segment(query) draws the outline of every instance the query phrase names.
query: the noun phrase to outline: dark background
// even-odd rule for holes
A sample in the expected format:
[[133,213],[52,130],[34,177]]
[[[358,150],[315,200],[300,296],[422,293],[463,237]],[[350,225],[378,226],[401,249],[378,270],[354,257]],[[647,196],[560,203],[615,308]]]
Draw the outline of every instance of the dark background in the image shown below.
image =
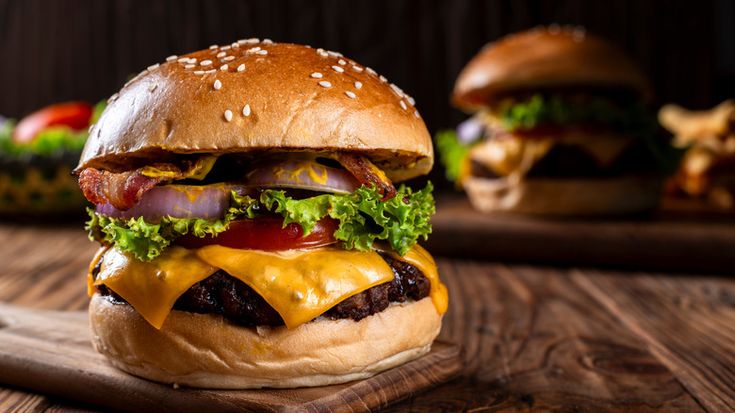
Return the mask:
[[171,54],[179,54],[248,37],[269,37],[276,41],[305,43],[341,52],[373,68],[414,96],[430,130],[454,126],[464,115],[449,108],[448,97],[457,73],[483,44],[511,32],[551,23],[581,25],[622,45],[641,65],[652,79],[657,91],[657,103],[676,102],[693,107],[705,107],[735,94],[735,3],[727,0],[665,1],[621,0],[600,1],[578,0],[552,1],[509,0],[481,1],[354,1],[117,0],[0,0],[0,115],[19,117],[45,104],[72,99],[99,101],[118,90],[127,77]]

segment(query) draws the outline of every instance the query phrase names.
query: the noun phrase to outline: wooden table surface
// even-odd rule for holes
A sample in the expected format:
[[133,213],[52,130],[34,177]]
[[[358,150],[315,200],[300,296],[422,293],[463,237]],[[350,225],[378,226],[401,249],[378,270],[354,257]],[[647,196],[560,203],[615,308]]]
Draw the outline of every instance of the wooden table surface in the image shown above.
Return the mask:
[[[626,272],[573,268],[557,268],[463,260],[437,257],[440,272],[450,291],[450,306],[440,338],[463,344],[466,366],[461,378],[393,406],[388,411],[503,411],[553,410],[575,412],[640,411],[702,411],[719,412],[735,410],[735,280],[716,276]],[[85,271],[94,249],[79,226],[53,227],[32,227],[0,223],[0,301],[46,309],[80,310],[86,308]],[[0,411],[95,411],[95,407],[0,385]]]

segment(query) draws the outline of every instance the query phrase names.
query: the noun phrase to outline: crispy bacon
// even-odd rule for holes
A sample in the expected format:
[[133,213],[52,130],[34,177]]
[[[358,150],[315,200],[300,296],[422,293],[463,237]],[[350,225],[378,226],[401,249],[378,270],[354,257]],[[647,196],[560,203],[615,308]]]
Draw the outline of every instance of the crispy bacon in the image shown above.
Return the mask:
[[338,156],[338,160],[349,172],[353,174],[360,183],[368,186],[375,185],[379,192],[383,196],[382,200],[386,201],[393,198],[396,194],[396,190],[393,184],[386,176],[383,171],[373,164],[371,161],[364,157],[352,154],[340,153]]
[[85,197],[91,202],[95,204],[103,204],[108,203],[120,210],[126,210],[131,208],[138,203],[145,193],[166,179],[161,177],[148,177],[144,175],[141,168],[135,170],[118,173],[103,171],[93,168],[87,168],[80,173],[79,180],[80,187]]

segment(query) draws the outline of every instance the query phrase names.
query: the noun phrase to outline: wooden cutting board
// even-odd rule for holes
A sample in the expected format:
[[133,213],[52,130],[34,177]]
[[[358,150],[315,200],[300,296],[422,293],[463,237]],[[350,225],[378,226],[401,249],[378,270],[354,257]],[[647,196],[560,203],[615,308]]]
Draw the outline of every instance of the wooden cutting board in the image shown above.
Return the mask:
[[567,219],[504,214],[484,214],[474,210],[466,199],[451,198],[438,201],[437,214],[432,218],[433,232],[426,245],[433,254],[507,261],[580,266],[604,266],[640,270],[735,273],[735,214],[709,211],[683,206],[664,208],[655,214],[631,218]]
[[432,351],[423,357],[365,380],[327,387],[280,390],[220,391],[175,388],[140,379],[113,368],[91,345],[86,312],[66,312],[31,309],[0,303],[0,382],[98,405],[132,411],[181,412],[282,411],[335,412],[364,411],[384,406],[422,391],[457,376],[462,367],[458,346],[435,341]]

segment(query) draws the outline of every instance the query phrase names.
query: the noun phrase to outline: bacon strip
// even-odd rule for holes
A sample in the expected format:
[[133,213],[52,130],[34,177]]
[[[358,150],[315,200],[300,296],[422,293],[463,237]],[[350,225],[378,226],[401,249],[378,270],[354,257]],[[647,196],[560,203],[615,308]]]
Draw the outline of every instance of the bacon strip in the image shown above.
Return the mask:
[[114,173],[91,168],[87,168],[80,173],[79,180],[80,187],[85,197],[91,202],[95,204],[103,204],[108,203],[120,210],[126,210],[131,208],[138,203],[145,193],[167,178],[157,177],[156,178],[144,176],[141,168],[135,170],[118,173]]
[[338,160],[361,184],[370,186],[375,185],[381,195],[383,195],[382,201],[386,201],[392,199],[396,194],[396,190],[393,184],[386,176],[383,171],[376,166],[367,158],[352,154],[340,153],[338,156]]

